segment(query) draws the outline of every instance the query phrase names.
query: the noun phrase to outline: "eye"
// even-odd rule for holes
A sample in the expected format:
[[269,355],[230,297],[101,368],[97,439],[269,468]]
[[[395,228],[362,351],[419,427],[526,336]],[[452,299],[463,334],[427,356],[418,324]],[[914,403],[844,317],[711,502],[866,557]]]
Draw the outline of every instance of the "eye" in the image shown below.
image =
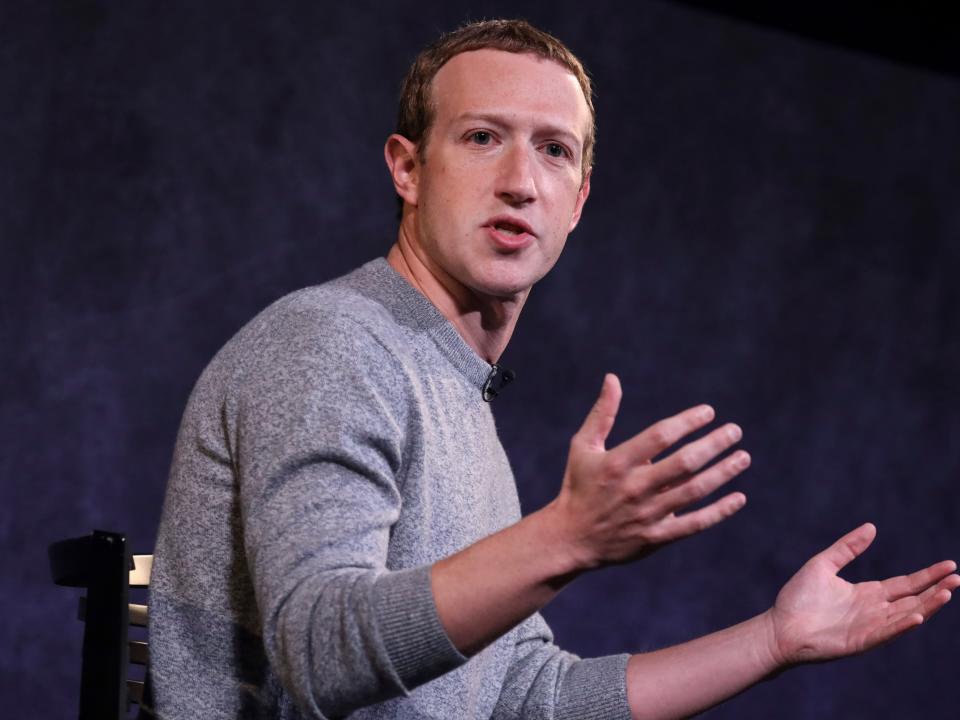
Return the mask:
[[486,131],[479,130],[471,133],[469,137],[473,142],[479,145],[488,145],[492,138],[491,134]]
[[560,158],[569,157],[569,153],[564,146],[558,143],[548,143],[543,147],[548,155],[555,158]]

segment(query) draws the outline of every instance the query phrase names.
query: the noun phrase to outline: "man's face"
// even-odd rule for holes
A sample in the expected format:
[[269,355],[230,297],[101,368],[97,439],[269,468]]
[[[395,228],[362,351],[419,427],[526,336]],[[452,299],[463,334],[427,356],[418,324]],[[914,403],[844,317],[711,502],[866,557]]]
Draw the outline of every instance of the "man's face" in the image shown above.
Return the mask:
[[480,295],[508,298],[524,292],[547,273],[559,257],[569,232],[575,227],[589,190],[589,178],[583,180],[582,150],[591,119],[577,78],[560,64],[531,55],[486,49],[458,54],[440,69],[431,86],[435,115],[426,143],[425,162],[420,166],[416,192],[416,243],[419,256],[445,285],[452,280]]

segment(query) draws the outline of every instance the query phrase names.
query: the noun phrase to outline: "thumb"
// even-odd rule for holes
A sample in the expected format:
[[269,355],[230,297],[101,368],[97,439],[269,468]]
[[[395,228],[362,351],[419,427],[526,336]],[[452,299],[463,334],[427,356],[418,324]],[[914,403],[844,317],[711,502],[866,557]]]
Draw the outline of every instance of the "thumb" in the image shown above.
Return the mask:
[[838,572],[860,555],[871,545],[877,534],[877,528],[871,523],[865,523],[842,537],[821,553],[821,557],[829,562]]
[[613,427],[622,395],[622,390],[618,377],[611,373],[607,373],[604,378],[599,397],[585,419],[578,433],[581,439],[589,445],[603,451],[605,441]]

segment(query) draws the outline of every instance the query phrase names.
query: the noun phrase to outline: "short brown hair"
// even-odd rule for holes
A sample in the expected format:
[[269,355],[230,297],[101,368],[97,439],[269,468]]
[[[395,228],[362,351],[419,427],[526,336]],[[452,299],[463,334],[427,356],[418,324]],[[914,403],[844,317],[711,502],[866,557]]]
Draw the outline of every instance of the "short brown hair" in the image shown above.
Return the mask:
[[434,119],[434,109],[431,97],[431,85],[436,74],[449,60],[460,53],[483,49],[493,49],[516,53],[529,53],[558,63],[567,68],[578,80],[589,110],[590,124],[583,148],[582,165],[584,177],[592,165],[595,136],[595,114],[591,81],[579,59],[558,39],[523,20],[507,20],[499,19],[470,23],[442,36],[419,54],[408,71],[402,86],[396,132],[419,145],[419,151],[422,158],[427,134]]

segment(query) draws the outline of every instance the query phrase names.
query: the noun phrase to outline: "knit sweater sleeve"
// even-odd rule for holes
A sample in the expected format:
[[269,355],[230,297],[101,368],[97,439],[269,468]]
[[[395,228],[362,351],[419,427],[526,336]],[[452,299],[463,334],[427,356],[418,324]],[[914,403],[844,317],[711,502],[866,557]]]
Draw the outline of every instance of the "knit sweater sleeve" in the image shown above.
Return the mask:
[[625,654],[585,659],[564,651],[553,644],[553,634],[538,612],[517,627],[513,658],[494,713],[496,720],[632,720],[626,693],[626,664],[629,656]]
[[283,337],[257,349],[256,360],[244,372],[233,431],[246,556],[262,621],[263,642],[272,667],[303,711],[311,717],[340,717],[369,704],[402,694],[466,661],[448,639],[437,617],[427,566],[392,572],[385,568],[390,529],[399,516],[402,498],[398,480],[403,471],[405,416],[397,388],[403,375],[396,359],[363,328],[351,320],[340,319],[319,338],[309,321],[299,328],[295,317]]

